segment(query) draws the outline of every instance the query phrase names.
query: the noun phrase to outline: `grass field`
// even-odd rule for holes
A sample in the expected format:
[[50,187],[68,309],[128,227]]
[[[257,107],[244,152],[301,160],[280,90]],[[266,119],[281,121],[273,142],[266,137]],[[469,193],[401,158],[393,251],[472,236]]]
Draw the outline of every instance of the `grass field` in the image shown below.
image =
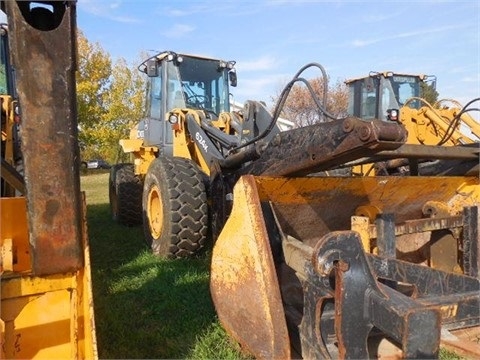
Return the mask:
[[141,227],[128,228],[118,225],[111,220],[108,201],[108,173],[92,173],[81,177],[82,190],[86,192],[88,229],[92,267],[93,291],[99,357],[103,359],[107,358],[154,359],[175,358],[206,359],[240,359],[247,358],[240,353],[237,345],[231,342],[218,322],[209,292],[209,258],[208,253],[198,259],[184,260],[163,260],[152,255],[143,240],[143,232]]

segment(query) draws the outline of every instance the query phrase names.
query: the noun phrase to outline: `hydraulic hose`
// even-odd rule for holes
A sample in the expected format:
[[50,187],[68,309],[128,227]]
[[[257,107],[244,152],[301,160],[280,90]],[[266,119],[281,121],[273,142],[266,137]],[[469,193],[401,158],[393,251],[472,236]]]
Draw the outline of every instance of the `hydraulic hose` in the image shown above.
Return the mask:
[[[324,105],[327,101],[328,84],[326,71],[322,65],[317,63],[309,63],[300,69],[282,91],[273,113],[272,120],[269,125],[261,134],[233,149],[229,152],[235,151],[252,144],[265,137],[270,133],[276,124],[290,92],[296,82],[303,82],[306,86],[316,105],[325,116],[331,119],[337,119],[337,117],[329,113]],[[301,73],[311,67],[316,67],[321,70],[323,79],[323,105],[319,100],[309,82],[304,78],[300,78]]]

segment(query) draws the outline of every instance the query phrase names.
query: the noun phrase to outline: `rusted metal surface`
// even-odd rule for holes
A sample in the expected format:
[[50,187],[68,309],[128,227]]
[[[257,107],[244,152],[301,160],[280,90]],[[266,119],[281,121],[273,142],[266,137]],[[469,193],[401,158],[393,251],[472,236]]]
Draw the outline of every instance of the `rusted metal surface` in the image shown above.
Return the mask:
[[[474,249],[462,248],[461,234],[471,232],[470,236],[478,242],[475,220],[478,216],[473,205],[480,203],[478,179],[463,177],[428,177],[428,187],[424,177],[335,178],[329,177],[287,178],[254,177],[260,200],[274,211],[278,231],[282,234],[283,249],[279,251],[275,234],[269,234],[291,343],[296,352],[305,358],[363,357],[365,350],[371,357],[384,352],[378,342],[387,335],[395,340],[393,345],[400,346],[403,356],[416,357],[437,357],[440,328],[453,330],[479,323],[479,280],[461,274],[462,257],[478,259]],[[351,217],[365,212],[366,208],[373,219],[366,219],[363,231],[367,245],[373,240],[380,256],[365,254],[369,246],[359,245],[351,254],[358,270],[351,274],[351,261],[331,261],[332,274],[337,271],[341,277],[319,275],[317,266],[312,265],[312,251],[323,256],[344,252],[350,247],[349,242],[360,240],[339,237],[329,249],[319,250],[319,238],[334,237],[351,226]],[[460,247],[441,255],[453,257],[446,265],[457,272],[443,271],[422,265],[401,261],[398,257],[410,256],[412,251],[424,252],[428,262],[431,245],[442,244],[441,252],[445,253],[443,238],[450,244],[452,237],[454,233]],[[341,314],[349,314],[342,321],[335,316],[339,297],[346,296]],[[267,212],[264,208],[262,215],[267,228],[273,228]],[[374,304],[368,314],[364,313],[366,303]],[[230,232],[230,244],[237,241],[235,234]],[[367,337],[368,350],[360,346]],[[334,329],[346,328],[340,335]],[[301,239],[289,243],[284,239]],[[353,325],[365,320],[362,326]],[[343,341],[345,349],[338,347]],[[445,265],[435,263],[440,269]],[[375,331],[367,331],[370,325]],[[344,285],[339,288],[339,280]],[[430,336],[423,339],[424,333]],[[361,313],[364,317],[354,315]]]
[[268,231],[265,225],[253,177],[244,177],[239,180],[234,191],[235,203],[230,216],[215,244],[212,255],[210,288],[213,301],[221,324],[230,335],[241,344],[244,349],[254,354],[258,359],[285,359],[290,358],[290,344],[275,267],[272,251],[269,242]]
[[75,83],[75,1],[62,2],[58,1],[42,2],[50,6],[53,12],[43,7],[30,8],[31,1],[6,1],[5,6],[10,28],[9,35],[13,62],[16,69],[17,91],[19,96],[22,113],[22,150],[24,158],[25,178],[33,272],[38,275],[49,274],[77,270],[83,265],[83,258],[81,246],[80,203],[80,188],[79,179]]
[[[400,344],[405,357],[410,358],[429,358],[437,356],[440,340],[440,311],[424,305],[377,281],[376,276],[363,251],[360,239],[354,232],[333,232],[320,239],[314,249],[313,259],[305,263],[304,271],[307,279],[303,285],[305,301],[302,325],[300,330],[304,335],[302,339],[302,353],[305,358],[322,358],[326,357],[356,359],[369,358],[368,340],[374,327]],[[333,311],[325,312],[319,304],[324,303],[334,298]]]
[[429,231],[447,227],[458,227],[462,221],[460,217],[437,218],[438,219],[424,218],[423,209],[433,199],[449,204],[451,211],[461,214],[464,207],[480,203],[480,187],[476,178],[454,177],[432,177],[427,180],[417,177],[366,177],[358,178],[348,177],[342,178],[330,177],[284,178],[255,177],[262,201],[272,202],[285,232],[313,247],[315,239],[331,231],[350,229],[351,217],[357,214],[357,210],[371,207],[380,213],[395,213],[396,235],[415,232]]
[[480,144],[475,144],[472,146],[454,146],[450,147],[444,146],[434,146],[411,144],[404,144],[396,149],[386,150],[379,153],[378,156],[382,158],[403,158],[432,159],[430,158],[439,159],[453,159],[478,160],[480,152]]
[[480,325],[480,279],[460,274],[456,274],[393,259],[387,259],[370,254],[367,256],[371,265],[375,270],[376,276],[386,279],[390,279],[399,282],[412,285],[413,289],[412,297],[424,304],[438,307],[442,313],[442,323],[448,329],[455,329],[468,326]]
[[[283,241],[283,250],[286,262],[301,279],[304,299],[300,335],[302,341],[301,350],[303,358],[366,358],[379,355],[381,350],[375,348],[379,338],[386,336],[394,340],[405,358],[433,358],[437,356],[440,344],[440,329],[452,331],[461,328],[480,325],[480,280],[460,274],[454,274],[398,260],[364,253],[359,236],[352,231],[331,232],[317,241],[314,250],[288,235]],[[475,347],[473,342],[456,342],[456,346],[471,354]],[[397,290],[395,284],[401,284]],[[390,287],[384,284],[390,282]],[[384,279],[379,283],[378,278]]]
[[453,352],[457,355],[463,357],[467,359],[480,359],[480,326],[475,327],[471,327],[452,331],[446,331],[442,332],[442,346]]
[[399,148],[406,139],[406,133],[404,128],[396,123],[377,120],[367,122],[356,118],[351,117],[344,120],[338,120],[295,129],[277,134],[268,144],[261,154],[260,158],[256,160],[241,172],[257,175],[288,176],[299,176],[321,171],[363,157],[372,155],[382,150]]
[[472,207],[465,207],[463,214],[463,255],[463,262],[465,274],[473,277],[480,278],[480,235],[479,231],[480,221],[480,215],[478,207]]

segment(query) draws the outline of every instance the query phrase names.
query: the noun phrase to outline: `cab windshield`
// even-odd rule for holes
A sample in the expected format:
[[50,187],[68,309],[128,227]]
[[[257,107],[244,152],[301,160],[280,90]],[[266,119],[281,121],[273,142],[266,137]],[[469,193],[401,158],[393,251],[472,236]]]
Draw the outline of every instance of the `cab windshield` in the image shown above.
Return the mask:
[[[405,104],[407,100],[413,97],[419,97],[420,93],[420,79],[416,76],[395,75],[387,78],[382,77],[380,86],[381,94],[381,105],[380,114],[386,114],[388,109],[400,109]],[[413,108],[419,108],[420,104],[418,100],[414,100],[407,105]]]
[[203,109],[218,115],[222,112],[229,112],[228,69],[220,67],[220,61],[184,56],[182,62],[178,63],[171,62],[167,62],[168,92],[167,106],[169,109],[178,108]]

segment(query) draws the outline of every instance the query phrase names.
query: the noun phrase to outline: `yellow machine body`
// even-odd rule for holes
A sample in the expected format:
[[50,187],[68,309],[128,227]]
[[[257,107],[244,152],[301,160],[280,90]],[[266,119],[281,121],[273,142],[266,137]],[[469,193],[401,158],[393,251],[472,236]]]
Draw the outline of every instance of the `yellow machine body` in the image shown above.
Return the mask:
[[[98,359],[97,354],[88,242],[85,235],[83,241],[83,251],[85,266],[76,272],[56,274],[45,276],[35,276],[31,273],[30,252],[26,214],[26,201],[24,197],[0,198],[0,209],[1,223],[0,232],[2,263],[0,317],[1,325],[2,359],[54,359],[58,358],[85,359]],[[83,224],[86,231],[85,211],[83,217]]]
[[[187,131],[187,116],[191,117],[197,124],[201,123],[200,113],[198,110],[180,109],[173,109],[166,115],[173,116],[178,120],[173,124],[166,124],[167,128],[172,127],[167,131],[172,131],[173,136],[172,141],[173,156],[183,158],[189,159],[195,162],[204,173],[208,175],[210,172],[210,165],[203,156],[198,146],[193,139],[191,134]],[[158,146],[145,146],[143,139],[139,138],[137,125],[131,131],[128,139],[121,139],[119,143],[122,148],[123,152],[131,154],[135,168],[135,174],[142,177],[146,175],[148,168],[151,163],[162,151]],[[233,113],[221,112],[217,120],[210,121],[211,126],[228,135],[236,135],[235,129],[231,125],[234,116],[237,121],[243,121],[242,114],[238,113],[232,114]]]
[[[451,106],[441,107],[442,101],[433,106],[429,104],[425,100],[412,98],[408,101],[406,105],[401,107],[399,120],[405,126],[408,131],[409,135],[407,142],[413,144],[418,143],[428,145],[436,145],[440,144],[450,146],[464,144],[471,144],[480,139],[480,125],[467,113],[460,114],[462,107],[456,102]],[[409,107],[408,103],[416,100],[421,101],[423,106],[419,109]],[[453,120],[459,115],[460,121],[455,125]],[[451,135],[443,140],[450,131]]]

